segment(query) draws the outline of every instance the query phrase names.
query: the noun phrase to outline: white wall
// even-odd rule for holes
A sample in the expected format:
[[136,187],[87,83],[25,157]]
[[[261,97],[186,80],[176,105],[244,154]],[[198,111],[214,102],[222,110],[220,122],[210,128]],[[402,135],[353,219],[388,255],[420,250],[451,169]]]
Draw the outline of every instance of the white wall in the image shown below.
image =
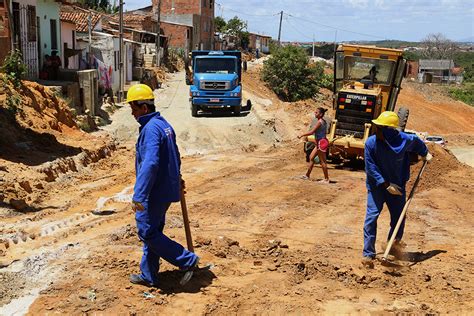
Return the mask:
[[[61,56],[63,68],[65,65],[65,60],[64,43],[67,43],[67,47],[71,49],[76,48],[74,49],[79,49],[79,47],[73,43],[74,38],[73,37],[73,32],[75,32],[75,24],[70,23],[66,22],[61,22]],[[79,55],[69,57],[69,62],[68,69],[78,69],[79,67]]]

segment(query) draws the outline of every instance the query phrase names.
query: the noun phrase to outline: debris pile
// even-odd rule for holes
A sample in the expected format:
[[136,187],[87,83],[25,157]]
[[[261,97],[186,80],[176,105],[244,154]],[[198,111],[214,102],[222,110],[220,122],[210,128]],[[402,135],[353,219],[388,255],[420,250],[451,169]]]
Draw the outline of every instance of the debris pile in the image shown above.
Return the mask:
[[[437,144],[429,143],[427,145],[430,152],[433,156],[433,158],[427,166],[423,174],[417,190],[422,191],[431,189],[436,187],[452,178],[451,173],[456,172],[473,172],[472,168],[460,162],[449,150]],[[411,178],[407,186],[410,189],[423,163],[419,162],[411,168]]]

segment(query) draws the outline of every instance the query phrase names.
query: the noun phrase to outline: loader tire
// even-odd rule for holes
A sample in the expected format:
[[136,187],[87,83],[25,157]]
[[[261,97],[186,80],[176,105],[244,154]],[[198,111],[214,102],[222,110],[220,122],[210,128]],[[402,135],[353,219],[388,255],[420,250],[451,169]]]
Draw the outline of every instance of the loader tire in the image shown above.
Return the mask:
[[409,115],[409,109],[404,107],[400,107],[398,111],[399,123],[398,131],[405,131]]

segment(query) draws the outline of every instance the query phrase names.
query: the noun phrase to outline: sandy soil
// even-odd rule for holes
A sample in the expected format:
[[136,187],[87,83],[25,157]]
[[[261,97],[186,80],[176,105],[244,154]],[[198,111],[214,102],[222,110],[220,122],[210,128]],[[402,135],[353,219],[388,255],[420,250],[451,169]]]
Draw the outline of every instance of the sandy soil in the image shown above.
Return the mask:
[[[133,163],[136,126],[125,107],[119,110],[107,130],[116,138],[117,144],[110,156],[52,181],[46,190],[34,189],[32,194],[43,194],[34,212],[3,212],[2,218],[0,258],[0,314],[123,314],[140,315],[152,313],[183,314],[300,314],[441,313],[468,314],[474,307],[472,278],[474,257],[472,235],[474,220],[470,211],[474,169],[457,161],[447,149],[430,146],[435,158],[429,166],[409,211],[405,237],[407,245],[404,269],[390,269],[377,264],[374,270],[364,269],[360,264],[366,196],[364,171],[348,166],[330,166],[330,175],[334,182],[328,185],[297,179],[305,170],[302,144],[294,139],[297,132],[305,128],[315,106],[330,107],[329,93],[325,93],[317,99],[293,104],[278,101],[258,80],[258,74],[252,71],[244,76],[245,96],[254,102],[254,110],[239,117],[191,117],[183,73],[173,75],[163,89],[158,90],[160,112],[175,126],[183,157],[183,175],[187,183],[187,200],[197,252],[202,258],[202,267],[184,288],[177,284],[183,273],[162,261],[159,289],[151,289],[128,283],[128,274],[138,272],[141,250],[128,202],[134,179]],[[179,205],[170,208],[166,233],[184,243],[184,231]],[[426,111],[418,111],[412,102],[413,129],[424,128],[425,120],[438,121]],[[451,121],[463,120],[471,108],[456,102],[443,101],[457,109],[448,115]],[[381,251],[388,228],[388,212],[384,211],[379,222],[377,249]],[[439,133],[473,134],[471,127],[460,125],[453,131],[446,127],[437,126]],[[421,106],[432,101],[419,99],[415,90],[403,89],[401,100],[416,100]],[[97,207],[109,212],[101,216],[90,214]],[[321,170],[317,168],[313,172],[315,179],[323,177]]]

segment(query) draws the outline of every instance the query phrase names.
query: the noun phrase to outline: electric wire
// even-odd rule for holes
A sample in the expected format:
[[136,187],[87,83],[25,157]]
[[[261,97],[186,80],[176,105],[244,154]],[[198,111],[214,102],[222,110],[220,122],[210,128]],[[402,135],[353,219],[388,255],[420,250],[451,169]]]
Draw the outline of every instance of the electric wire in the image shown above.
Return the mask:
[[358,32],[352,31],[345,29],[317,22],[305,19],[305,18],[298,17],[291,15],[293,14],[283,13],[286,15],[295,19],[303,21],[309,23],[340,31],[346,32],[363,36],[385,40],[388,38],[380,36],[375,35]]

